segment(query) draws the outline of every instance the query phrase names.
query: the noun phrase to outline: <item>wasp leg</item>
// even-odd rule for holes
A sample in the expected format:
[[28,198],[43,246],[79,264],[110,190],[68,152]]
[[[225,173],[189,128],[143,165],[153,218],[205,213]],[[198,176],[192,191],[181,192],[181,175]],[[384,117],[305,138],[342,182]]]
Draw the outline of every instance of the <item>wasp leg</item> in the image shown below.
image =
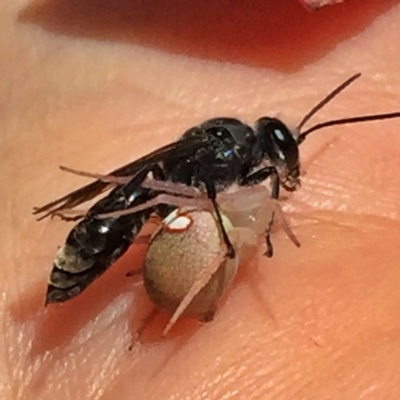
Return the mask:
[[[288,237],[296,247],[301,247],[301,245],[299,241],[296,236],[291,229],[288,222],[287,221],[280,205],[278,201],[275,200],[273,203],[274,213],[279,221],[281,225],[282,228]],[[271,225],[273,224],[268,224]]]
[[[265,239],[267,247],[266,250],[265,254],[268,258],[273,256],[273,246],[271,240],[271,231],[274,223],[275,215],[275,210],[271,213],[271,218],[266,231],[265,234]],[[271,174],[271,198],[274,199],[278,199],[279,197],[279,184],[280,186],[278,174],[276,172]]]
[[207,194],[209,199],[212,203],[215,213],[216,221],[223,239],[226,245],[227,249],[227,256],[232,260],[235,256],[235,250],[229,238],[222,220],[220,209],[216,200],[216,189],[214,183],[207,178],[203,180],[206,186]]
[[[280,179],[276,168],[270,166],[261,169],[250,175],[246,177],[242,184],[247,185],[252,185],[257,184],[265,180],[269,177],[271,178],[271,199],[279,199]],[[270,237],[271,230],[274,222],[274,213],[273,211],[270,222],[265,234],[265,240],[267,248],[265,254],[268,258],[273,256],[273,246]]]
[[[265,239],[267,244],[267,248],[265,254],[268,258],[273,256],[273,247],[270,238],[271,232],[276,216],[281,224],[282,228],[288,237],[296,247],[300,247],[301,245],[297,238],[291,229],[285,217],[278,201],[274,201],[273,205],[273,209],[270,220],[267,227],[265,235]],[[271,199],[274,200],[276,199]]]
[[[223,224],[222,219],[218,205],[216,201],[216,190],[214,184],[207,179],[202,180],[206,185],[207,196],[196,188],[179,183],[165,181],[149,180],[145,181],[142,185],[144,187],[165,192],[166,194],[159,195],[158,199],[160,204],[162,203],[177,206],[192,206],[204,209],[209,210],[209,204],[211,203],[215,212],[217,223],[223,238],[227,246],[229,258],[234,258],[235,254],[235,251],[230,241]],[[174,199],[171,197],[164,197],[167,193],[173,195]],[[184,196],[183,203],[178,196]],[[194,202],[188,198],[195,198]],[[139,211],[140,209],[136,207],[135,211]],[[143,203],[143,207],[147,206]]]

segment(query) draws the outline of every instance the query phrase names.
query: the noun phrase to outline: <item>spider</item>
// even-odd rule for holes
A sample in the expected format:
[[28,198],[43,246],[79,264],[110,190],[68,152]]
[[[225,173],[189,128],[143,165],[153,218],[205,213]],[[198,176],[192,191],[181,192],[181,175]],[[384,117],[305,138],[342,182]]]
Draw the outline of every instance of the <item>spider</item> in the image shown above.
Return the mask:
[[229,287],[235,276],[239,265],[246,264],[254,257],[263,241],[265,232],[270,233],[275,216],[291,241],[299,248],[300,244],[288,225],[278,201],[272,198],[266,186],[258,185],[252,187],[238,188],[220,193],[217,197],[223,223],[229,238],[235,249],[235,258],[227,257],[226,245],[219,230],[215,213],[207,199],[201,197],[194,199],[192,206],[183,206],[172,211],[162,222],[150,239],[143,268],[130,274],[141,273],[146,291],[155,306],[138,330],[139,337],[161,309],[172,317],[163,331],[163,337],[167,334],[179,318],[184,316],[206,322],[211,321],[216,313],[219,301]]

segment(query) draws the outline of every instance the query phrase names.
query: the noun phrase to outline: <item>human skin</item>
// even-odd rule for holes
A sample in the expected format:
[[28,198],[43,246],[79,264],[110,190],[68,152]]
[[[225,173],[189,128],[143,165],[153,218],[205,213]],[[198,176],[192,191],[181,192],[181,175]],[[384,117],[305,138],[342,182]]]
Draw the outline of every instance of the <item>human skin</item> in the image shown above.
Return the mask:
[[[315,121],[348,116],[400,110],[400,90],[398,42],[400,35],[400,7],[393,2],[350,2],[309,15],[295,2],[265,2],[256,9],[231,9],[222,2],[195,10],[201,23],[182,24],[191,6],[177,1],[173,13],[160,2],[120,2],[108,9],[106,3],[49,1],[30,4],[1,0],[0,144],[3,206],[1,268],[0,399],[229,399],[399,399],[400,342],[399,239],[400,231],[399,178],[400,120],[345,126],[313,133],[300,148],[305,174],[301,188],[281,203],[302,246],[297,250],[280,229],[273,236],[275,256],[244,265],[214,320],[206,325],[182,319],[164,340],[159,337],[169,317],[160,315],[132,351],[127,351],[136,329],[151,307],[140,282],[124,276],[127,271],[140,265],[145,246],[137,245],[81,296],[63,305],[42,306],[53,257],[72,225],[56,219],[37,222],[31,214],[33,206],[41,205],[83,184],[87,180],[59,171],[59,164],[88,171],[107,172],[177,138],[185,129],[211,117],[227,115],[251,122],[263,115],[279,116],[292,126],[329,91],[357,71],[364,76],[315,117]],[[205,26],[200,17],[217,15],[213,6],[233,17]]]

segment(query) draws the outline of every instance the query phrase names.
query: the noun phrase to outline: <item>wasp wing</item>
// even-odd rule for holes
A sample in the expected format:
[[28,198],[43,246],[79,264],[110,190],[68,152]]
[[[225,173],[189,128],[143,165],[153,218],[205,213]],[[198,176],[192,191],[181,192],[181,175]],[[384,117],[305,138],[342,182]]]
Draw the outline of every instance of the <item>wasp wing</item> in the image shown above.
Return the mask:
[[[156,164],[162,162],[168,158],[189,156],[204,145],[206,138],[204,135],[196,135],[183,138],[160,148],[136,160],[109,173],[108,175],[118,177],[129,176],[133,176],[139,172],[142,168],[150,164]],[[37,220],[41,220],[59,211],[73,208],[81,204],[94,198],[117,184],[111,182],[106,182],[101,180],[97,180],[78,189],[45,205],[34,209],[33,215],[45,213]]]

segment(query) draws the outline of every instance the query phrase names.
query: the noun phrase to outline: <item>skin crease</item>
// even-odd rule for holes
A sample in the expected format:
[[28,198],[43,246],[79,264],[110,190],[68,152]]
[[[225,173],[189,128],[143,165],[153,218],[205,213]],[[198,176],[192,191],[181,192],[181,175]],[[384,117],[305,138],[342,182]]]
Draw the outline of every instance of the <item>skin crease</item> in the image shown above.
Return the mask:
[[[174,7],[164,7],[162,2],[116,2],[114,8],[103,2],[45,1],[31,3],[1,0],[0,144],[3,209],[1,267],[0,398],[5,399],[166,399],[334,399],[398,399],[400,390],[399,259],[400,212],[398,179],[400,138],[400,120],[349,126],[315,132],[300,148],[306,172],[301,189],[284,202],[285,213],[303,247],[297,250],[280,229],[273,237],[275,256],[243,266],[213,322],[204,325],[191,321],[181,320],[164,340],[159,337],[169,318],[159,315],[132,352],[127,351],[136,327],[152,308],[139,281],[124,276],[133,266],[140,267],[144,246],[133,246],[125,257],[81,296],[63,305],[43,306],[46,284],[54,255],[72,225],[55,219],[37,223],[31,215],[32,206],[41,205],[85,183],[86,179],[59,172],[58,164],[89,171],[107,172],[176,138],[187,128],[213,116],[234,116],[250,122],[263,115],[277,115],[294,127],[304,114],[328,92],[355,72],[363,72],[363,76],[313,120],[400,110],[400,89],[398,48],[400,8],[395,1],[353,1],[309,15],[297,2],[254,2],[254,9],[230,9],[227,2],[207,4],[207,9],[177,1]],[[232,18],[218,20],[220,12],[232,13]],[[202,17],[212,23],[204,28]]]

